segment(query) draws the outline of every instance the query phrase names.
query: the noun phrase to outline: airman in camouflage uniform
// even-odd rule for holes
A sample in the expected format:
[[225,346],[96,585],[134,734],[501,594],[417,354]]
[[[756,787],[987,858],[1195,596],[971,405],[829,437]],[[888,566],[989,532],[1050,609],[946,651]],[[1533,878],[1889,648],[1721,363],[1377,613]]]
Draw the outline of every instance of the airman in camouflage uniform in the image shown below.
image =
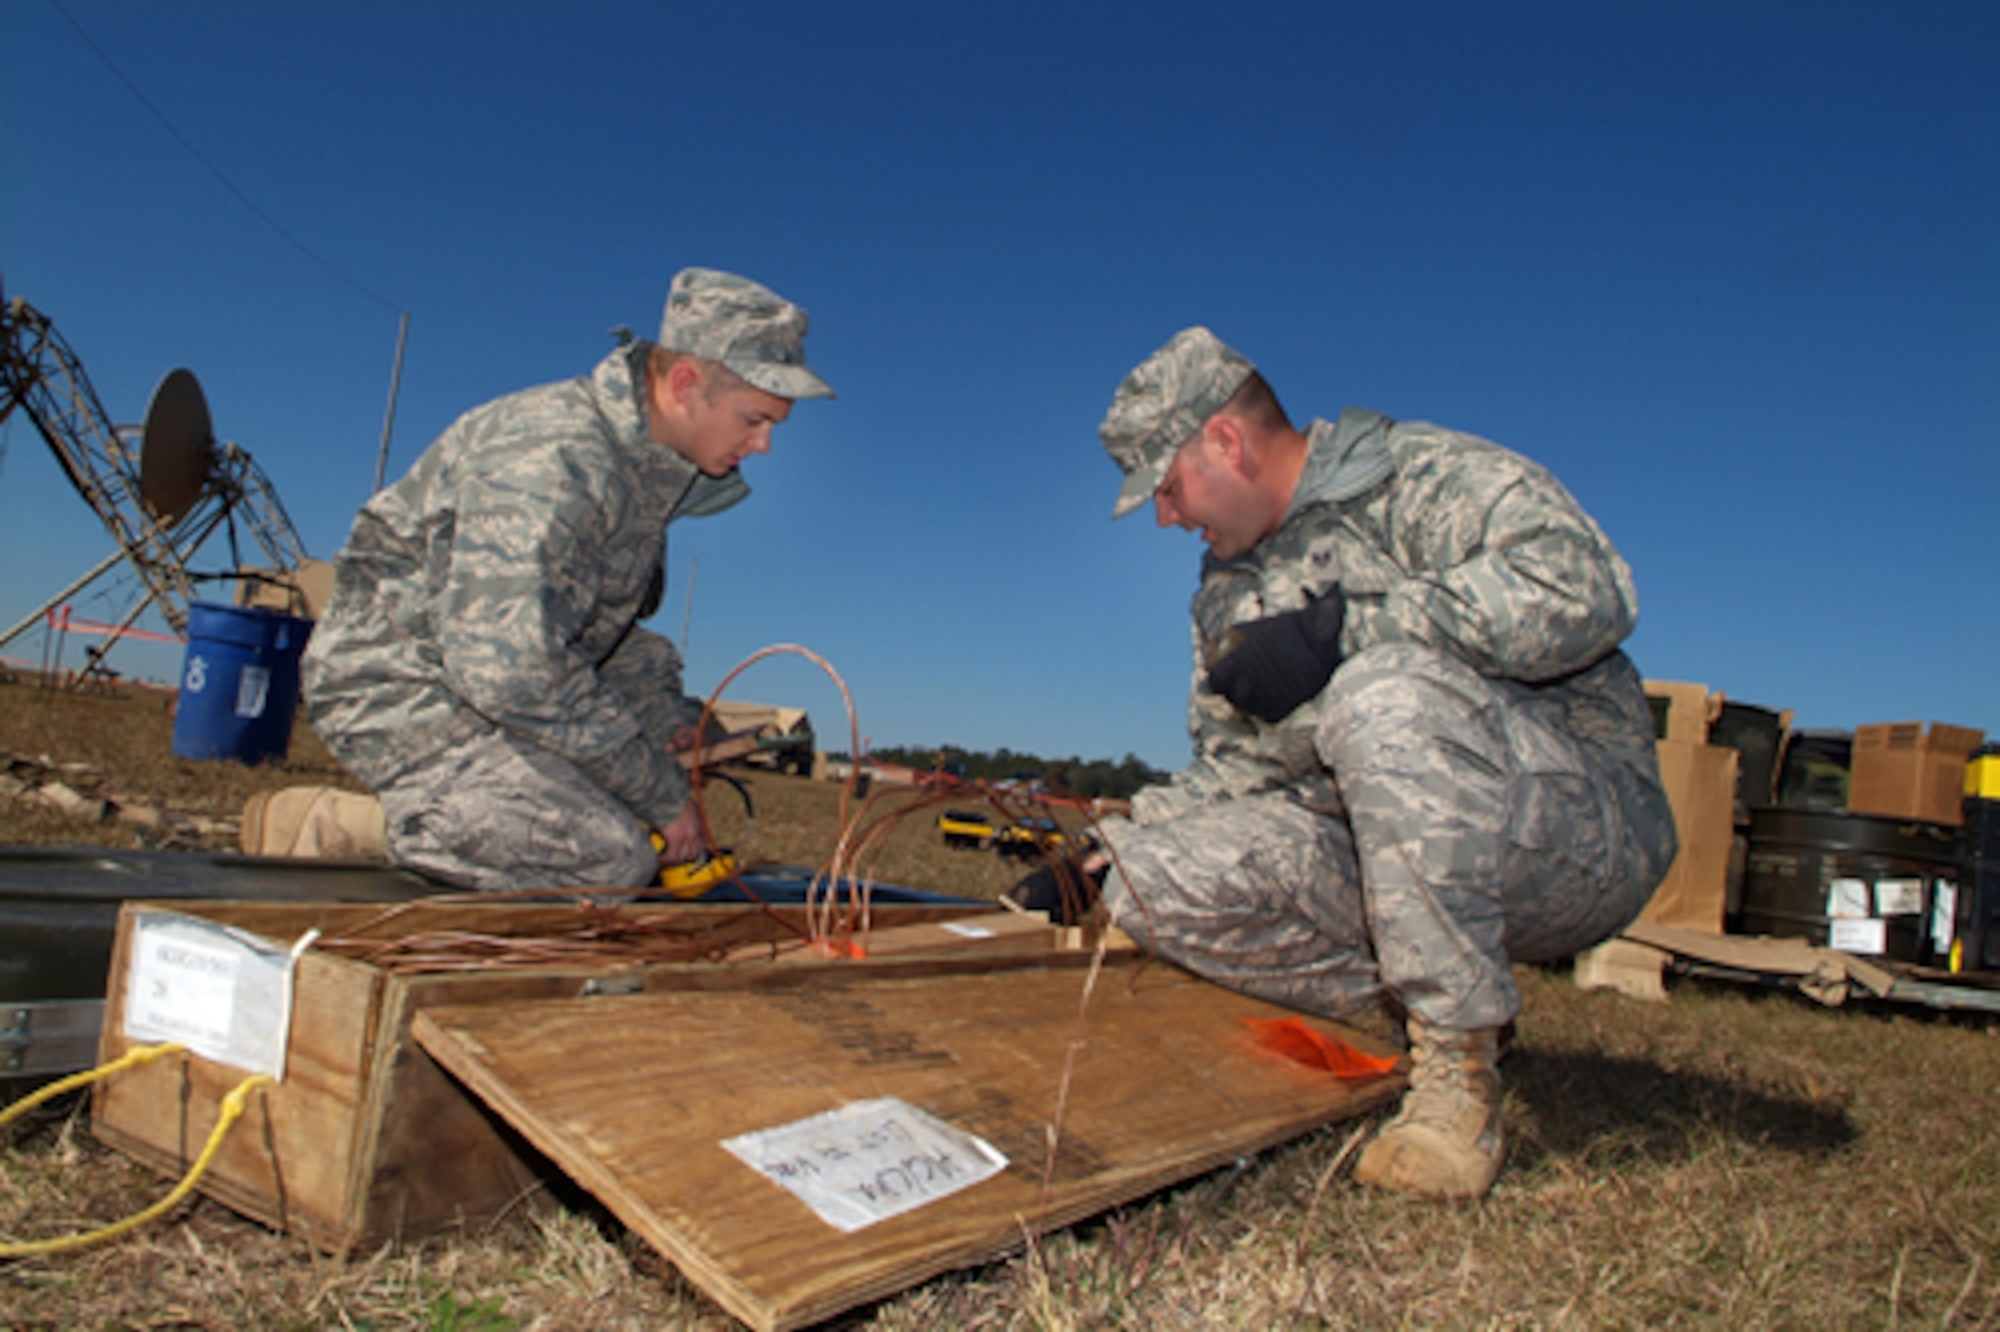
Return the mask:
[[1200,530],[1209,546],[1193,605],[1192,764],[1134,800],[1132,819],[1107,825],[1104,897],[1123,926],[1167,956],[1216,981],[1300,1010],[1350,1017],[1383,1000],[1407,1016],[1415,1068],[1402,1113],[1364,1152],[1356,1173],[1370,1182],[1448,1198],[1483,1194],[1502,1162],[1496,1034],[1521,1007],[1509,962],[1564,958],[1613,934],[1636,916],[1676,854],[1675,828],[1658,778],[1650,715],[1635,668],[1618,648],[1637,616],[1630,571],[1595,523],[1543,467],[1481,438],[1355,409],[1295,430],[1252,365],[1201,327],[1183,331],[1123,381],[1099,434],[1126,477],[1114,518],[1154,501],[1160,523]]
[[669,641],[638,626],[662,601],[667,524],[728,509],[749,493],[738,466],[746,455],[768,451],[771,430],[799,399],[833,395],[804,362],[805,312],[759,285],[728,273],[687,268],[673,278],[657,344],[636,341],[611,352],[590,375],[513,394],[466,413],[432,445],[405,476],[364,505],[335,564],[335,591],[304,658],[304,694],[312,724],[347,769],[378,792],[393,860],[455,886],[494,890],[557,886],[634,887],[654,881],[662,862],[693,859],[703,848],[686,776],[672,749],[687,743],[701,709],[683,694],[681,657]]

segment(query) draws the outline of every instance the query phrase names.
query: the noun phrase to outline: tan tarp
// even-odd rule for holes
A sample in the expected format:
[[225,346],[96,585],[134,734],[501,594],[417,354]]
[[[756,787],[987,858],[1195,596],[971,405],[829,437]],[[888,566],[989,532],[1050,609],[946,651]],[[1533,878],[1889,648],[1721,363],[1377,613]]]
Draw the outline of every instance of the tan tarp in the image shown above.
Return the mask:
[[731,733],[752,731],[760,738],[776,738],[811,729],[806,710],[786,706],[719,700],[714,704],[713,715],[725,730]]

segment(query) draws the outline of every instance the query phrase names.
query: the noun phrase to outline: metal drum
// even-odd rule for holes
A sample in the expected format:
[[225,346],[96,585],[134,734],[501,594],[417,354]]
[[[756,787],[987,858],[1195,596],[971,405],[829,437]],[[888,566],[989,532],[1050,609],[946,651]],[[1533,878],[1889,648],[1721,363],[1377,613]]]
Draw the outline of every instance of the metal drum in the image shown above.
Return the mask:
[[1781,807],[1753,809],[1741,911],[1735,923],[1736,932],[1805,938],[1815,944],[1866,956],[1880,956],[1917,964],[1946,966],[1955,932],[1960,860],[1958,829],[1945,825],[1870,815]]

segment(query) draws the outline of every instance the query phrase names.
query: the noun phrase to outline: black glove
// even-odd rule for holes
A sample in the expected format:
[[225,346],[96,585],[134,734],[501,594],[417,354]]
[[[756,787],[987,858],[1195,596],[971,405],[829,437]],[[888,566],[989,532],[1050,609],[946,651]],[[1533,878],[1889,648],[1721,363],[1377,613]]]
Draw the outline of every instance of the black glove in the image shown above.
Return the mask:
[[1072,927],[1083,919],[1100,900],[1102,883],[1108,867],[1091,872],[1084,872],[1076,860],[1066,860],[1053,864],[1047,864],[1018,881],[1005,895],[1006,900],[1027,911],[1046,912],[1054,923]]
[[1209,669],[1207,687],[1229,699],[1239,710],[1273,724],[1318,694],[1342,660],[1340,641],[1345,602],[1338,584],[1304,607],[1233,627],[1224,640],[1228,648]]

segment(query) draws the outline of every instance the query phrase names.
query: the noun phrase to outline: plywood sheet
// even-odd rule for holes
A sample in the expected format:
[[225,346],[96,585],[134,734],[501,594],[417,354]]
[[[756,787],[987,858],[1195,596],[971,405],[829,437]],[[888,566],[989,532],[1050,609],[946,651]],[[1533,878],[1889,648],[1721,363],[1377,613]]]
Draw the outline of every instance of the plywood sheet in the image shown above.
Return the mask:
[[[436,1058],[728,1310],[759,1329],[794,1328],[1019,1247],[1025,1232],[1054,1229],[1396,1097],[1401,1077],[1349,1084],[1261,1049],[1242,1020],[1286,1014],[1158,963],[1107,970],[1094,981],[1076,970],[1034,970],[917,978],[828,978],[812,988],[758,992],[650,994],[618,999],[430,1009],[416,1016],[413,1034]],[[1011,1163],[998,1177],[864,1229],[844,1234],[724,1149],[722,1141],[884,1096],[898,1099],[994,1145]],[[1045,1144],[1060,1107],[1061,1125],[1052,1172]],[[1381,1048],[1330,1024],[1315,1024],[1365,1050]]]

